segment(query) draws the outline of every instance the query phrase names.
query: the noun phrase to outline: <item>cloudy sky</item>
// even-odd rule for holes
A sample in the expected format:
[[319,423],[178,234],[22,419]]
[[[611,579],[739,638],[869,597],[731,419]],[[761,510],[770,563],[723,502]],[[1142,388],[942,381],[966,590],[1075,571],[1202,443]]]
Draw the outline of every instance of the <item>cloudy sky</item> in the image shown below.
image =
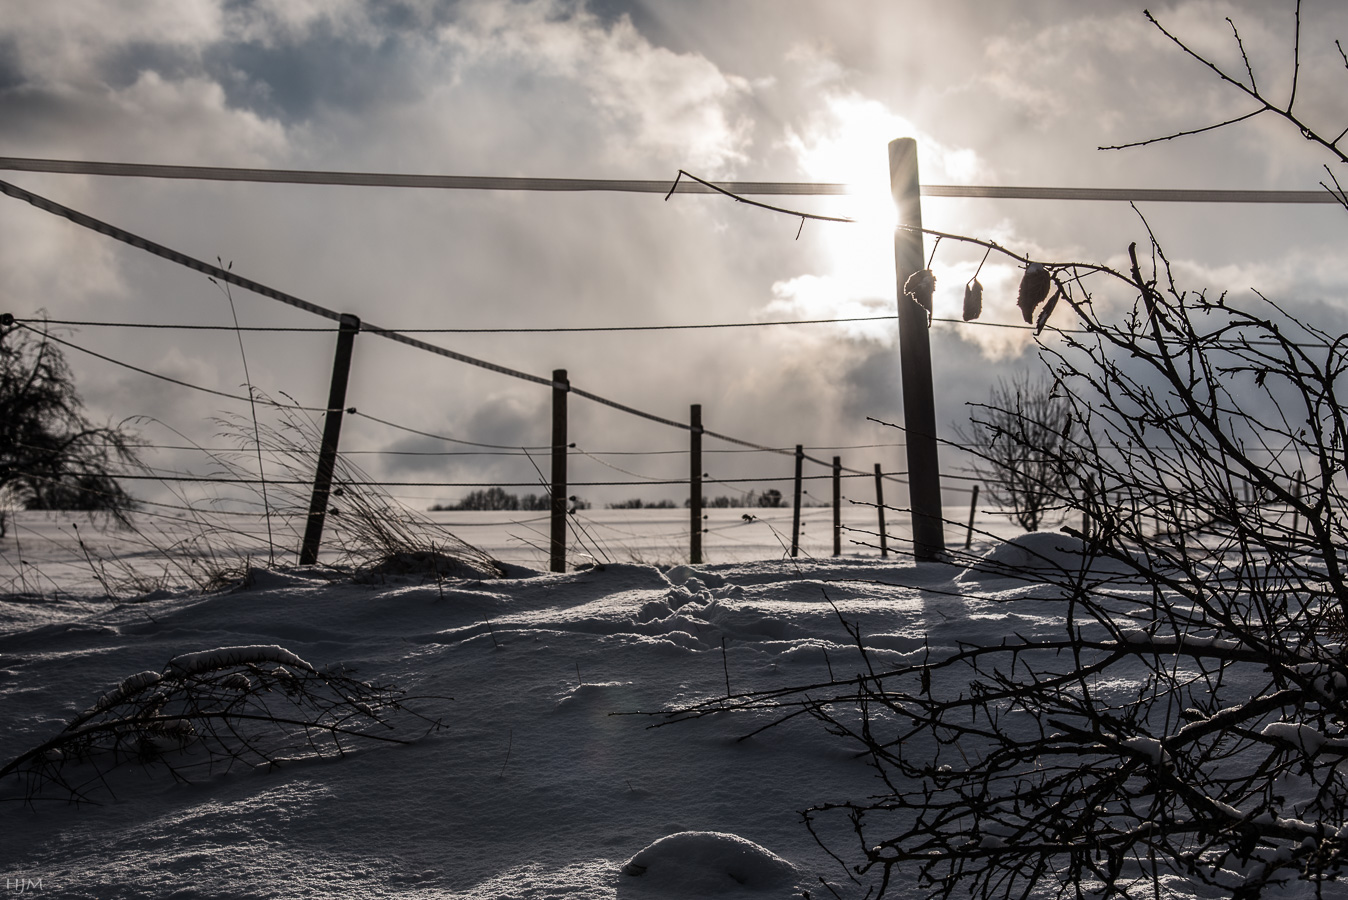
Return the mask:
[[[0,12],[0,156],[149,163],[463,175],[672,180],[680,168],[717,180],[850,182],[852,197],[775,199],[787,206],[860,219],[852,225],[800,222],[708,195],[482,192],[216,183],[5,172],[0,177],[92,215],[303,298],[393,328],[581,327],[746,322],[892,314],[895,300],[885,144],[897,136],[918,138],[923,181],[941,184],[1314,190],[1329,160],[1272,118],[1148,148],[1104,152],[1096,148],[1202,126],[1251,108],[1147,23],[1142,2],[902,2],[898,0],[523,0],[519,2],[306,0],[3,0]],[[770,446],[893,443],[900,435],[866,421],[902,416],[893,322],[688,331],[428,336],[445,347],[542,376],[564,367],[575,385],[677,421],[700,402],[707,427]],[[229,300],[203,278],[5,197],[0,200],[0,311],[72,321],[230,324]],[[1140,207],[1189,285],[1249,297],[1256,287],[1336,332],[1348,318],[1345,212],[1337,207],[1151,204]],[[529,447],[549,442],[548,390],[365,336],[358,338],[349,404],[393,423],[471,441]],[[926,199],[926,226],[993,239],[1034,258],[1119,263],[1144,226],[1126,203]],[[1237,23],[1261,86],[1282,97],[1291,80],[1292,3],[1186,0],[1149,5],[1165,26],[1239,72],[1227,16]],[[155,417],[140,427],[151,443],[181,443],[168,428],[211,445],[216,417],[245,410],[71,351],[70,360],[96,418]],[[245,381],[234,334],[84,326],[66,336],[77,344],[185,381],[232,393]],[[938,324],[933,331],[940,428],[949,432],[998,377],[1034,361],[1023,332]],[[642,481],[683,475],[683,456],[603,456],[604,451],[684,449],[686,434],[572,398],[571,439],[619,471],[582,456],[572,480]],[[1305,0],[1299,105],[1331,137],[1345,125],[1345,66],[1332,39],[1348,39],[1348,10],[1336,0]],[[245,334],[250,378],[259,389],[317,407],[325,401],[332,335]],[[371,473],[405,481],[531,481],[537,476],[524,457],[361,455]],[[343,434],[347,449],[431,452],[465,449],[355,418]],[[944,245],[935,256],[937,316],[955,316],[979,255]],[[314,326],[328,323],[238,290],[236,312],[244,326]],[[1014,322],[1015,268],[993,258],[983,269],[988,321]],[[706,464],[713,477],[788,474],[786,458],[724,453]],[[840,451],[849,466],[904,469],[901,448]],[[596,501],[677,495],[677,489],[654,486],[589,490]],[[461,496],[464,487],[395,490],[415,505]]]

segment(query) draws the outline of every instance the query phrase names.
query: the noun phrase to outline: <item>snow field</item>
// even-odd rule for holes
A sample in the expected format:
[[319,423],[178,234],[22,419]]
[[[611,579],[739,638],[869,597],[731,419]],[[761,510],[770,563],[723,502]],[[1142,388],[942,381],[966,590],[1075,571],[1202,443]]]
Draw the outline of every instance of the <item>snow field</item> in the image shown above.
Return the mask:
[[[7,760],[42,742],[125,680],[161,671],[174,658],[190,667],[233,658],[219,648],[244,648],[407,688],[417,711],[443,720],[445,729],[408,746],[360,745],[342,759],[292,762],[274,770],[230,773],[183,785],[136,765],[118,771],[102,806],[0,804],[0,864],[62,896],[110,898],[147,896],[278,897],[781,897],[826,894],[819,876],[841,886],[844,875],[802,826],[798,812],[814,804],[867,797],[882,788],[864,759],[805,716],[739,741],[771,719],[766,714],[718,715],[669,726],[647,713],[727,693],[849,678],[862,664],[838,616],[860,627],[874,664],[897,667],[968,641],[994,643],[1011,634],[1042,634],[1062,628],[1062,601],[1042,583],[966,572],[956,566],[848,557],[831,560],[767,560],[665,568],[621,562],[570,573],[424,583],[412,575],[359,583],[326,569],[254,569],[244,586],[208,595],[166,592],[120,605],[72,595],[0,598],[0,701],[8,714],[0,731],[0,759]],[[1031,535],[1039,554],[1070,562],[1071,548]],[[819,820],[824,835],[841,843],[855,839],[835,821]],[[962,690],[960,684],[935,684],[936,692]],[[1023,552],[1003,546],[991,555]]]

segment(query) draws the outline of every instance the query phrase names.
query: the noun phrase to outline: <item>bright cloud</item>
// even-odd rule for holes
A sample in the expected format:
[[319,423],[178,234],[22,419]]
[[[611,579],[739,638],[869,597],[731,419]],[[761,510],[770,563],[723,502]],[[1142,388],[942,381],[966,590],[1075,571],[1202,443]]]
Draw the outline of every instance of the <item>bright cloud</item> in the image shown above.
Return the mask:
[[747,80],[726,74],[697,54],[679,54],[651,45],[624,16],[609,26],[582,9],[567,17],[554,0],[534,0],[525,4],[472,3],[456,21],[440,30],[440,41],[464,54],[457,66],[460,72],[472,66],[508,66],[524,84],[534,79],[560,79],[581,89],[584,105],[570,111],[608,136],[605,151],[616,159],[649,155],[686,160],[686,164],[716,175],[742,158],[748,135],[748,122],[735,110],[751,91]]

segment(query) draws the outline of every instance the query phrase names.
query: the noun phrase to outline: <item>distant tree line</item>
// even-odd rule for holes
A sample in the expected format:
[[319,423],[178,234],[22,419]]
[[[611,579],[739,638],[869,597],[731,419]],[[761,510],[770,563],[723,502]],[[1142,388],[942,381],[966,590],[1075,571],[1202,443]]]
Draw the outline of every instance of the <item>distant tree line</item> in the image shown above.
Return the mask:
[[[774,489],[767,489],[761,492],[749,491],[740,497],[733,497],[720,496],[710,499],[702,497],[702,508],[779,508],[789,505],[784,502],[781,491]],[[689,505],[685,500],[684,506]]]
[[[457,503],[432,505],[431,511],[520,511],[546,511],[551,509],[551,497],[547,494],[527,494],[521,497],[509,492],[498,486],[472,491]],[[573,497],[569,500],[571,509],[589,509],[591,504],[581,498]]]
[[[497,486],[472,491],[456,503],[436,504],[429,508],[433,511],[547,511],[552,507],[548,493],[519,496]],[[779,489],[767,489],[761,492],[750,491],[738,497],[718,496],[714,498],[702,497],[702,508],[780,508],[789,506]],[[668,499],[653,501],[633,498],[627,500],[605,504],[607,509],[672,509],[689,506],[687,499],[680,504]],[[584,499],[572,497],[569,505],[574,509],[589,509],[592,505]]]
[[[739,497],[718,496],[714,498],[702,497],[702,508],[779,508],[787,506],[780,491],[775,489],[767,489],[761,493],[750,491]],[[645,501],[638,499],[631,499],[606,505],[610,509],[672,509],[681,506],[686,509],[691,503],[685,499],[682,504],[676,504],[673,500]]]

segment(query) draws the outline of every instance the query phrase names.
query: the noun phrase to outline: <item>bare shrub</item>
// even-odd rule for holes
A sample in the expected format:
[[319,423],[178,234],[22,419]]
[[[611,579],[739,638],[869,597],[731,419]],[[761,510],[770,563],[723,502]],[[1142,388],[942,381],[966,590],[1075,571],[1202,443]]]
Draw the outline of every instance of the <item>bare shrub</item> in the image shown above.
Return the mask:
[[1038,531],[1049,515],[1062,511],[1063,486],[1072,473],[1063,467],[1062,447],[1072,440],[1073,421],[1068,403],[1051,380],[1025,373],[1000,381],[992,388],[988,403],[975,405],[968,427],[956,430],[961,442],[973,456],[972,470],[982,479],[990,499],[1028,532]]
[[409,727],[428,733],[443,726],[405,705],[409,699],[400,688],[364,682],[338,671],[321,671],[278,645],[218,648],[174,657],[160,672],[146,671],[128,677],[50,738],[0,768],[0,780],[14,786],[18,792],[0,798],[30,803],[42,798],[87,803],[101,796],[116,797],[114,772],[130,764],[166,772],[175,780],[186,782],[240,769],[270,768],[298,760],[344,756],[361,742],[409,743],[413,738],[404,736]]
[[861,660],[857,677],[715,700],[671,712],[675,720],[728,709],[777,711],[777,721],[808,713],[865,753],[882,779],[875,797],[820,804],[804,812],[812,829],[837,816],[856,836],[850,847],[824,840],[857,883],[885,890],[915,878],[932,895],[993,897],[1151,894],[1173,878],[1233,897],[1254,897],[1270,886],[1303,880],[1316,892],[1341,875],[1348,847],[1348,657],[1342,639],[1348,584],[1348,422],[1337,389],[1348,366],[1346,343],[1266,304],[1256,312],[1176,288],[1157,249],[1155,274],[1121,273],[1137,290],[1136,307],[1117,324],[1100,319],[1077,281],[1069,299],[1084,335],[1061,333],[1042,350],[1081,429],[1054,449],[1054,459],[1072,476],[1051,496],[1055,503],[1089,513],[1091,533],[1067,527],[1066,552],[1026,572],[1000,572],[1051,586],[1063,625],[1044,636],[1013,636],[993,645],[967,645],[890,669],[877,666],[858,627],[844,622]]

